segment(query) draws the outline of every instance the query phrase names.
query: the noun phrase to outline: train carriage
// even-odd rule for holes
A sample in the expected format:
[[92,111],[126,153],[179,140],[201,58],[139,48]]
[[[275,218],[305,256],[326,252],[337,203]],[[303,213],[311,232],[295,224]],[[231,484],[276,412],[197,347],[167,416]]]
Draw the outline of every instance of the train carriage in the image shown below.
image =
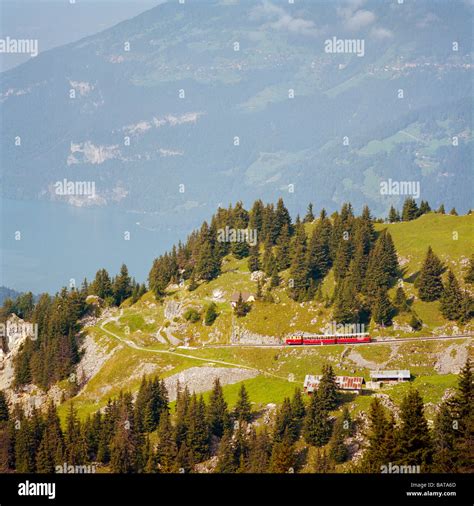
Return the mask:
[[354,344],[367,343],[371,342],[371,336],[367,333],[354,333],[356,334],[332,335],[327,334],[307,336],[290,336],[285,339],[285,343],[288,345],[322,345],[345,344]]
[[292,336],[286,338],[285,341],[287,345],[302,345],[303,343],[303,338],[300,336]]

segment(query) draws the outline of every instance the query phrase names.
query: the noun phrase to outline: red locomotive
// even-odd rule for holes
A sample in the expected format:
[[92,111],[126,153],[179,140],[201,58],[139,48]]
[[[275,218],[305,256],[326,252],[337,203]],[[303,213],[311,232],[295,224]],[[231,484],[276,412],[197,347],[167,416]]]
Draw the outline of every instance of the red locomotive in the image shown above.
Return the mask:
[[355,334],[327,335],[329,334],[315,335],[310,337],[296,336],[290,336],[285,339],[285,343],[288,345],[320,345],[343,344],[355,344],[371,342],[371,338],[368,333],[359,333]]

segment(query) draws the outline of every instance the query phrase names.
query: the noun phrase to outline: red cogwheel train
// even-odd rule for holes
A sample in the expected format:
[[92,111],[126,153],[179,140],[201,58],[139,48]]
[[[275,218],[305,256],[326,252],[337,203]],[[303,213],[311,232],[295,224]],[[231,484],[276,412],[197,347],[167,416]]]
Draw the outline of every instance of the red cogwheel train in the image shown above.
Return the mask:
[[321,345],[344,344],[355,344],[372,342],[369,333],[353,333],[355,334],[331,335],[327,334],[315,335],[309,337],[303,336],[293,336],[285,338],[285,343],[288,345]]

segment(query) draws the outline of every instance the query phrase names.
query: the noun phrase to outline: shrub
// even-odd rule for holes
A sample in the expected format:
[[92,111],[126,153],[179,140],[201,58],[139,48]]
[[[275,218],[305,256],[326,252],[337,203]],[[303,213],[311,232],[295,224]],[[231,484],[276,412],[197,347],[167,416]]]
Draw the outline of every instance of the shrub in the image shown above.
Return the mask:
[[212,302],[207,308],[205,313],[204,322],[206,326],[211,326],[214,322],[218,316],[216,303]]
[[191,308],[187,310],[186,311],[183,316],[184,316],[185,320],[191,322],[191,323],[195,323],[200,320],[200,314],[196,309],[192,308]]

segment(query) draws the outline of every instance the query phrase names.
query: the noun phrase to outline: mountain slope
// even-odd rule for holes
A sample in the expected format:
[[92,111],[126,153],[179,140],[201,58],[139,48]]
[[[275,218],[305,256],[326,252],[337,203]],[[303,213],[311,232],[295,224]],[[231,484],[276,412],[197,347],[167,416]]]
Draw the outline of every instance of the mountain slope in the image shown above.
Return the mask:
[[[91,320],[86,329],[85,357],[77,368],[84,381],[75,402],[83,414],[93,411],[126,386],[133,390],[137,388],[142,374],[157,374],[168,379],[170,385],[178,381],[187,382],[199,391],[208,391],[215,375],[221,376],[229,401],[235,398],[235,382],[244,381],[259,403],[279,402],[294,390],[294,381],[300,385],[306,374],[319,372],[324,362],[332,363],[338,373],[363,375],[368,380],[370,370],[375,368],[398,369],[409,368],[417,379],[416,384],[434,403],[438,402],[455,380],[453,376],[469,355],[473,354],[472,339],[397,342],[397,338],[463,333],[474,331],[472,322],[462,326],[444,320],[439,311],[439,302],[421,302],[412,283],[429,244],[461,280],[467,266],[466,252],[472,250],[474,216],[450,216],[431,213],[412,221],[393,225],[377,224],[379,230],[389,227],[404,270],[404,289],[408,296],[414,296],[413,308],[425,324],[417,333],[410,328],[404,315],[395,317],[393,327],[370,326],[368,330],[373,337],[392,337],[393,341],[377,345],[335,346],[305,348],[268,348],[244,346],[251,343],[270,344],[285,336],[299,331],[321,333],[332,320],[332,309],[317,301],[297,303],[288,298],[284,288],[272,290],[276,303],[256,301],[246,318],[236,318],[228,300],[233,292],[247,290],[254,293],[256,284],[247,268],[246,261],[226,257],[221,276],[189,293],[186,286],[171,285],[162,303],[157,303],[150,291],[132,306],[127,300],[120,309],[107,310],[98,320]],[[210,328],[202,323],[202,312],[212,300],[216,300],[219,316]],[[193,324],[187,321],[184,315],[190,307],[201,312],[201,319]],[[229,346],[233,332],[240,340],[240,346]],[[327,291],[331,289],[330,274],[325,281]],[[90,362],[99,361],[101,365],[90,369]],[[452,239],[453,229],[459,233],[457,241]],[[252,372],[256,376],[244,378]]]
[[[464,210],[470,206],[469,186],[472,151],[470,108],[472,62],[471,31],[472,7],[466,2],[421,2],[398,5],[391,2],[368,1],[362,11],[370,13],[365,24],[357,24],[361,12],[350,4],[301,1],[294,5],[278,2],[230,2],[208,0],[163,4],[99,34],[40,55],[25,64],[0,75],[0,104],[6,136],[2,136],[2,191],[5,196],[67,200],[74,205],[109,205],[154,213],[155,226],[195,225],[221,202],[234,200],[236,191],[245,202],[260,197],[268,201],[283,193],[292,212],[301,212],[298,202],[313,200],[331,210],[350,197],[356,208],[367,202],[377,214],[387,211],[390,205],[400,203],[400,196],[380,196],[379,182],[388,178],[421,182],[422,198]],[[57,196],[53,184],[64,179],[96,182],[96,198]],[[364,40],[364,55],[325,53],[325,41],[335,38]],[[295,193],[288,193],[288,185],[294,185]],[[15,137],[21,137],[21,146],[15,145]],[[458,51],[452,51],[453,41],[458,43]],[[452,146],[455,135],[459,145]]]

